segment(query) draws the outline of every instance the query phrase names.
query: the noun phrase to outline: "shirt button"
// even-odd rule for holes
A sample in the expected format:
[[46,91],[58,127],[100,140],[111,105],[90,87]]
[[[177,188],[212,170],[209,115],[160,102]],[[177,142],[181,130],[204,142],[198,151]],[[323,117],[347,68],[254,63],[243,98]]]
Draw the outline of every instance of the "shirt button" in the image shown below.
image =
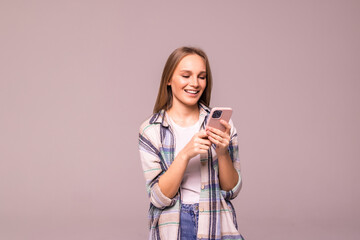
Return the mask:
[[205,187],[203,183],[201,186],[201,189],[204,189]]

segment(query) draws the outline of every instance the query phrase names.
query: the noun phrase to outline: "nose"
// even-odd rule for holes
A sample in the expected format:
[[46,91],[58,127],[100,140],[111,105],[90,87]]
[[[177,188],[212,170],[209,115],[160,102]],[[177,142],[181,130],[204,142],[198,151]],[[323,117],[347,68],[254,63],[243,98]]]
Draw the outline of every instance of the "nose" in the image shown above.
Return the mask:
[[198,78],[195,76],[194,76],[190,78],[190,86],[197,88],[199,85]]

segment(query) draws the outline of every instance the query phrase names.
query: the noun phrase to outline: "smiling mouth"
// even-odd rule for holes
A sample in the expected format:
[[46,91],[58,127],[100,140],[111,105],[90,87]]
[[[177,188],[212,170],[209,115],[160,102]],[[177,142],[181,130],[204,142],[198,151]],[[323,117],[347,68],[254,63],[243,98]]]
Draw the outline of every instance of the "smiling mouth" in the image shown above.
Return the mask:
[[200,92],[197,90],[187,90],[185,89],[184,91],[191,94],[196,94]]

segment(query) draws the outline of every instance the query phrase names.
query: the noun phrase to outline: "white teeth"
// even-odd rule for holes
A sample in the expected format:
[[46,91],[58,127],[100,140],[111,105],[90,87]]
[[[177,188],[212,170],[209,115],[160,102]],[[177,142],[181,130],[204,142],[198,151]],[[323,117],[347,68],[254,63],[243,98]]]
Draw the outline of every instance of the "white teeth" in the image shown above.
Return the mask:
[[186,92],[194,94],[198,93],[198,91],[192,90],[185,90]]

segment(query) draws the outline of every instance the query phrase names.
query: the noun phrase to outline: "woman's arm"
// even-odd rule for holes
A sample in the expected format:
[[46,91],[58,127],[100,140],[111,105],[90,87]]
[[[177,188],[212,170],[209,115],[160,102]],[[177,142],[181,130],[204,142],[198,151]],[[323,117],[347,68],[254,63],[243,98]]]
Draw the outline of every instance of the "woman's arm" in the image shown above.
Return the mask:
[[209,140],[216,145],[216,151],[218,159],[219,173],[219,180],[221,189],[225,191],[230,191],[235,187],[239,180],[239,175],[237,171],[234,166],[228,150],[229,145],[230,141],[230,135],[231,125],[222,119],[221,122],[226,128],[225,132],[211,127],[207,128],[207,132]]
[[182,151],[181,151],[174,160],[167,170],[159,179],[159,186],[162,193],[169,198],[173,198],[176,194],[177,193],[179,188],[189,160],[188,156]]
[[219,175],[220,186],[222,190],[227,191],[229,191],[233,189],[236,185],[239,179],[239,177],[238,173],[234,167],[232,161],[228,152],[227,153],[222,155],[218,155]]
[[181,183],[188,163],[190,159],[196,156],[197,154],[206,153],[209,148],[211,144],[209,140],[205,139],[207,135],[205,131],[201,131],[196,133],[187,145],[181,150],[165,173],[159,178],[159,186],[163,194],[169,198],[173,198],[178,191]]

